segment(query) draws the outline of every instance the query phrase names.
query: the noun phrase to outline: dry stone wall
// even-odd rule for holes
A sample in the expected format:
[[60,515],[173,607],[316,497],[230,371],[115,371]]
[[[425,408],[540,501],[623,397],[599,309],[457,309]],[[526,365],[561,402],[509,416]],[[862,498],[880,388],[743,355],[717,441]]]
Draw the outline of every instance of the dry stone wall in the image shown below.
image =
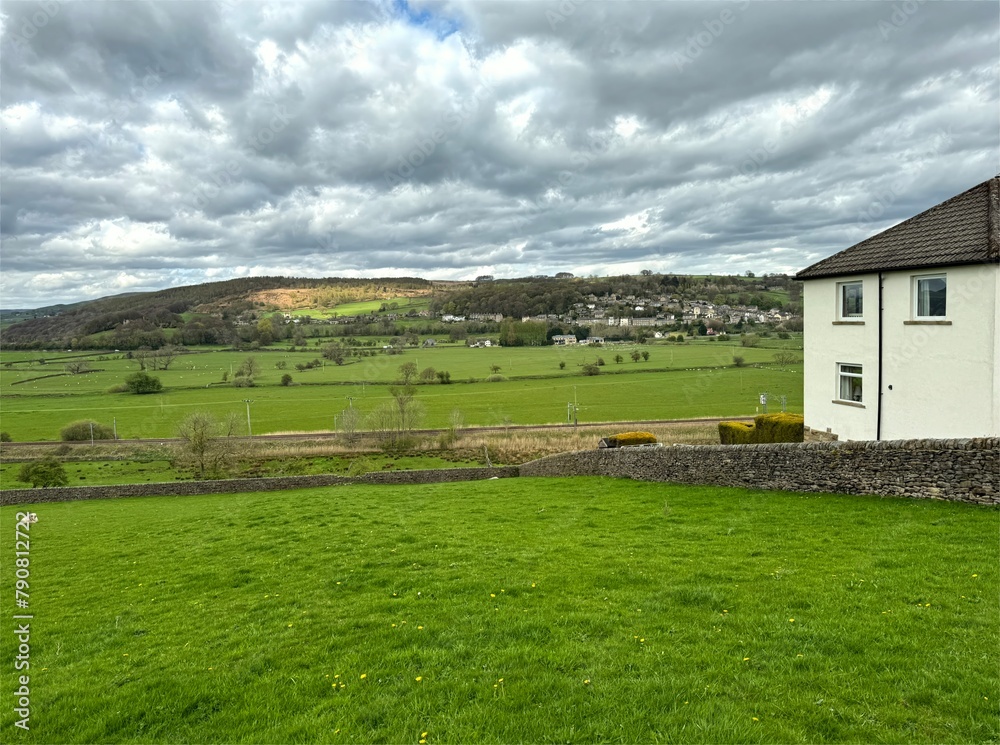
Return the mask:
[[176,496],[269,491],[330,486],[355,483],[370,484],[418,484],[516,477],[519,469],[514,467],[434,469],[424,470],[374,472],[356,477],[325,475],[171,482],[106,486],[45,488],[6,490],[0,491],[0,505],[28,504],[96,499],[159,496]]
[[811,492],[824,492],[941,499],[991,505],[1000,504],[1000,441],[996,438],[953,440],[917,440],[874,442],[852,441],[713,446],[678,446],[656,449],[611,449],[575,452],[547,457],[521,466],[521,476],[601,475],[641,480]]

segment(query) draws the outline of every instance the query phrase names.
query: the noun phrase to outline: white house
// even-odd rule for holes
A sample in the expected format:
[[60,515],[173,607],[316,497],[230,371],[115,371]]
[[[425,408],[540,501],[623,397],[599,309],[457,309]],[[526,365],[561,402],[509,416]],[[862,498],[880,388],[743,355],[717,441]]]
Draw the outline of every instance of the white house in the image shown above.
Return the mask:
[[805,373],[804,398],[806,426],[852,440],[879,440],[1000,436],[1000,321],[1000,177],[996,177],[799,272],[796,278],[804,280]]

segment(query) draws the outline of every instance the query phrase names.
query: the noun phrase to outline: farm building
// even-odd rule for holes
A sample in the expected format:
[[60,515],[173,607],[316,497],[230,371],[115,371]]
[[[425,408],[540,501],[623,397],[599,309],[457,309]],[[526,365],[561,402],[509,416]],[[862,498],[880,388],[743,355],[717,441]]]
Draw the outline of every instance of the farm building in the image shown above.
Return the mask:
[[554,345],[571,345],[577,343],[577,339],[575,335],[553,335],[551,338]]
[[1000,176],[987,181],[799,272],[796,278],[804,280],[805,369],[804,400],[806,426],[852,440],[886,440],[924,438],[962,438],[1000,435],[1000,371],[998,315],[1000,311]]

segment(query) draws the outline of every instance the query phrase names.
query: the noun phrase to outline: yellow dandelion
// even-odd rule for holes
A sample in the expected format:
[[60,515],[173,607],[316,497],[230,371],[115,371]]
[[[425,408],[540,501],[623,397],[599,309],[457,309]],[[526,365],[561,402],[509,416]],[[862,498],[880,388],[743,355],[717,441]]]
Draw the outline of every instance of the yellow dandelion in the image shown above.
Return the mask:
[[334,734],[339,734],[341,730],[340,729],[336,729],[334,732]]
[[804,657],[804,655],[802,654],[798,654],[797,657]]
[[493,593],[491,593],[490,596],[491,598],[495,598],[497,596]]
[[420,739],[419,741],[419,745],[426,745],[427,742],[426,739]]
[[294,625],[291,623],[290,623],[286,626],[290,628]]
[[972,578],[978,578],[978,574],[971,574]]
[[790,618],[789,621],[790,622],[794,622],[795,620],[794,618]]
[[418,625],[418,630],[423,630],[424,627],[422,625]]
[[422,680],[422,676],[417,676],[415,679],[416,682],[421,682]]
[[724,613],[728,613],[729,611],[724,609],[723,612]]
[[759,718],[753,716],[752,721],[757,722],[759,721]]
[[340,675],[339,674],[335,674],[334,678],[340,678]]
[[588,685],[591,683],[590,679],[586,679],[583,681],[584,685]]
[[640,643],[644,643],[644,638],[641,638],[639,639]]
[[362,680],[367,678],[367,674],[361,674],[360,677]]
[[531,587],[534,588],[536,587],[536,583],[532,583]]
[[689,704],[689,701],[685,701],[684,704],[687,705]]
[[743,661],[749,661],[750,659],[749,657],[745,657],[744,656]]
[[498,681],[499,683],[503,683],[504,682],[504,678],[500,678]]
[[394,623],[390,626],[392,626],[392,628],[396,628],[397,626],[398,625]]

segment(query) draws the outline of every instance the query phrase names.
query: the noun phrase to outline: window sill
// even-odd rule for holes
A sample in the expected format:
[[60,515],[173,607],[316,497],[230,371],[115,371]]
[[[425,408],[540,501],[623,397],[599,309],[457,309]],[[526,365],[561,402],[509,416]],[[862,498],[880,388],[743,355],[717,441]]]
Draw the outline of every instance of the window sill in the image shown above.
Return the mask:
[[905,325],[952,325],[952,321],[942,320],[907,320],[902,323]]
[[865,325],[865,321],[861,320],[840,320],[838,321],[833,321],[832,324],[835,325]]
[[864,404],[857,402],[841,400],[835,400],[837,399],[833,400],[832,399],[832,403],[840,405],[854,407],[863,409],[866,408]]

